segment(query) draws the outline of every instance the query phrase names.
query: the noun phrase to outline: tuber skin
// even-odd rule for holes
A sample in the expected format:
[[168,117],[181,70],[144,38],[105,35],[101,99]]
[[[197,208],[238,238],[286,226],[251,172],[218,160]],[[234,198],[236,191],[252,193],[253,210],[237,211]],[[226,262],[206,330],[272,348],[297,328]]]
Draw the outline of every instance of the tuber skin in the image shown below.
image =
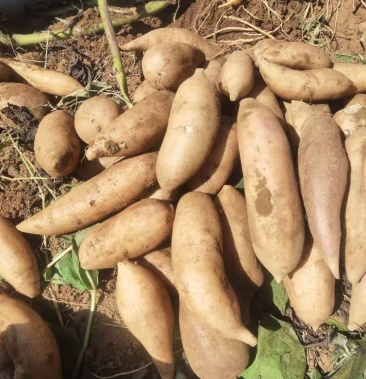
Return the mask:
[[175,281],[172,264],[171,251],[171,247],[167,247],[162,249],[153,251],[144,255],[143,257],[138,260],[139,264],[147,268],[155,274],[159,278],[166,288],[171,296],[177,297],[178,293],[175,286]]
[[174,319],[172,305],[167,291],[157,277],[147,269],[129,261],[125,261],[118,263],[118,269],[116,291],[117,307],[124,323],[132,334],[140,341],[150,355],[162,379],[174,379],[173,333]]
[[152,93],[159,91],[151,85],[148,81],[145,80],[140,83],[140,84],[136,89],[133,96],[133,103],[136,104],[148,95]]
[[112,99],[102,96],[95,96],[83,102],[75,113],[75,129],[80,139],[88,144],[94,140],[100,132],[106,130],[113,120],[115,120],[122,112],[121,107]]
[[335,113],[333,117],[334,120],[338,125],[341,129],[345,137],[349,137],[356,131],[362,128],[366,128],[366,107],[359,104],[351,104],[353,105],[348,105],[344,108]]
[[262,57],[256,61],[262,76],[267,85],[276,95],[281,97],[286,100],[301,100],[307,102],[320,102],[332,100],[344,97],[350,96],[356,93],[356,85],[342,73],[338,71],[329,68],[325,68],[310,70],[305,70],[301,71],[292,69],[270,62],[267,58]]
[[125,51],[140,50],[146,51],[152,46],[160,43],[167,42],[172,43],[176,42],[185,43],[192,45],[202,51],[205,55],[207,60],[213,59],[221,53],[221,49],[220,47],[209,42],[195,33],[183,28],[157,28],[121,46],[121,50]]
[[66,96],[72,93],[83,89],[83,87],[80,83],[70,76],[59,72],[46,69],[34,64],[19,62],[4,58],[0,58],[0,61],[5,63],[20,76],[31,86],[38,90],[52,95],[61,96]]
[[224,94],[233,102],[241,99],[247,96],[253,87],[255,79],[255,74],[253,61],[249,54],[244,51],[233,51],[227,58],[220,71],[220,86]]
[[74,188],[65,195],[56,200],[43,210],[17,225],[17,229],[26,233],[45,235],[55,235],[66,234],[83,229],[104,219],[108,216],[123,209],[146,193],[157,184],[155,172],[157,153],[153,152],[126,159],[111,166],[96,176]]
[[281,42],[279,43],[273,44],[262,51],[261,56],[273,63],[296,70],[311,70],[331,67],[332,63],[329,55],[320,49],[307,43],[301,42]]
[[348,162],[341,136],[341,132],[331,115],[323,112],[313,112],[306,120],[302,127],[298,155],[298,163],[301,192],[310,230],[315,243],[322,253],[323,258],[335,277],[339,279],[341,228],[341,209],[346,188],[348,173]]
[[221,58],[214,59],[207,62],[204,66],[204,73],[207,78],[213,83],[214,83],[218,90],[220,90],[220,83],[219,85],[220,77],[220,72],[223,65],[225,61],[225,57],[219,57]]
[[345,140],[345,145],[350,165],[350,178],[348,190],[345,196],[345,216],[343,233],[345,237],[345,266],[347,278],[354,286],[359,282],[366,272],[366,243],[365,239],[366,221],[366,193],[364,168],[364,164],[366,157],[366,128],[355,131],[350,137]]
[[235,188],[229,185],[225,185],[214,199],[215,204],[220,216],[223,234],[223,255],[225,267],[228,277],[235,290],[248,293],[252,290],[253,294],[264,283],[264,275],[260,264],[256,256],[252,245],[248,221],[246,200]]
[[347,78],[353,82],[356,88],[356,94],[362,94],[366,92],[366,78],[365,80],[366,72],[366,68],[364,64],[360,64],[340,62],[336,62],[333,67],[334,70],[344,74]]
[[16,82],[16,76],[13,70],[6,64],[2,62],[1,63],[1,58],[0,61],[0,82]]
[[174,208],[168,203],[158,200],[157,199],[144,199],[131,205],[121,212],[96,226],[89,232],[83,241],[80,246],[79,253],[80,264],[83,269],[90,270],[113,268],[120,261],[124,259],[132,259],[142,255],[156,248],[170,236],[172,229],[174,217]]
[[284,278],[284,283],[291,305],[294,309],[298,317],[304,322],[312,327],[316,332],[322,324],[327,321],[333,312],[335,304],[335,278],[323,259],[319,248],[313,243],[312,238],[308,236],[300,263],[293,271]]
[[282,125],[285,123],[285,118],[277,99],[275,94],[271,91],[263,80],[263,79],[257,71],[257,73],[253,88],[247,97],[252,98],[265,105],[271,109],[275,114],[279,120]]
[[112,121],[106,129],[97,135],[95,139],[90,143],[86,153],[87,160],[92,160],[101,157],[119,157],[136,155],[156,147],[163,139],[167,128],[170,111],[174,97],[174,93],[167,91],[159,91],[148,95],[133,107]]
[[77,166],[79,162],[81,151],[81,145],[75,129],[73,117],[63,110],[57,110],[45,116],[38,126],[34,142],[34,150],[36,159],[38,163],[51,177],[58,178],[67,176],[71,174]]
[[215,86],[204,74],[203,69],[197,69],[194,75],[181,84],[174,99],[170,114],[168,127],[165,135],[158,155],[157,166],[157,176],[159,184],[163,191],[171,192],[185,183],[194,176],[203,165],[209,154],[219,130],[221,120],[220,103],[219,94]]
[[179,307],[179,319],[180,329],[183,347],[189,364],[197,376],[202,379],[229,379],[234,378],[246,368],[249,362],[250,354],[250,350],[249,346],[238,340],[224,338],[217,332],[198,320],[181,301]]
[[219,333],[222,337],[239,340],[252,346],[257,344],[257,338],[247,329],[242,325],[239,304],[234,292],[225,274],[222,253],[222,234],[219,216],[214,204],[209,195],[199,192],[190,192],[183,196],[178,203],[172,236],[172,261],[176,287],[178,291],[180,299],[198,320]]
[[22,301],[10,297],[4,293],[0,291],[0,335],[9,357],[13,362],[15,370],[14,375],[14,379],[32,378],[43,379],[63,379],[60,352],[54,336],[46,323],[35,311]]
[[234,6],[239,5],[244,1],[242,0],[228,0],[227,2],[218,6],[218,8],[221,8],[229,6]]
[[366,275],[364,275],[359,283],[353,284],[350,305],[349,317],[348,330],[353,331],[359,329],[366,323]]
[[152,46],[148,49],[144,55],[141,63],[144,77],[147,82],[152,86],[158,90],[165,90],[176,91],[183,81],[184,81],[194,74],[195,70],[204,62],[205,58],[204,54],[197,48],[191,45],[184,43],[163,43]]
[[10,221],[4,218],[0,217],[0,276],[12,285],[16,290],[18,292],[31,298],[33,298],[40,294],[41,290],[40,285],[40,278],[36,256],[32,248],[23,236]]
[[5,115],[2,111],[5,108],[10,104],[20,107],[25,107],[36,120],[40,122],[49,112],[48,100],[50,100],[49,96],[34,88],[26,84],[20,83],[5,82],[0,84],[0,116],[3,121],[15,129],[18,125],[7,117]]
[[244,185],[247,204],[248,220],[252,243],[255,253],[260,261],[274,277],[277,282],[281,282],[284,276],[291,272],[297,265],[301,257],[304,243],[304,218],[301,203],[289,142],[281,125],[276,116],[268,107],[253,99],[248,98],[241,101],[238,116],[238,136],[239,150],[244,179]]
[[221,126],[214,144],[205,162],[198,172],[187,182],[186,187],[191,191],[199,191],[214,195],[220,191],[231,175],[238,160],[239,156],[237,136],[237,126],[230,118],[222,116]]

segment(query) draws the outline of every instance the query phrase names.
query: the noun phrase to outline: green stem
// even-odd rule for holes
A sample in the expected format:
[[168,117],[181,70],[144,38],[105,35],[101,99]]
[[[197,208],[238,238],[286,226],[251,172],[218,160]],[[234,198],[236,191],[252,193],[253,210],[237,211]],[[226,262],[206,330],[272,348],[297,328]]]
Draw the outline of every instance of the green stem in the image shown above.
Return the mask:
[[121,58],[118,46],[116,39],[115,33],[109,13],[107,0],[98,0],[98,5],[100,14],[106,35],[113,60],[113,66],[116,72],[116,78],[124,101],[128,107],[128,108],[132,108],[132,104],[130,99],[129,99],[127,87],[126,75]]
[[75,369],[73,373],[72,379],[77,379],[79,376],[79,372],[89,343],[91,331],[92,326],[95,312],[97,307],[96,297],[97,291],[95,284],[88,270],[85,271],[85,272],[91,284],[92,288],[90,292],[91,296],[91,304],[89,316],[86,330],[83,345],[78,358]]
[[[104,31],[104,25],[102,23],[93,27],[81,29],[81,28],[75,27],[64,32],[56,31],[52,32],[50,31],[24,35],[16,34],[9,36],[0,32],[0,45],[11,46],[15,47],[32,45],[42,43],[46,43],[55,40],[61,40],[71,38],[75,38],[86,35],[93,35],[98,33]],[[151,1],[148,3],[136,8],[135,13],[132,15],[114,19],[112,22],[113,27],[119,27],[128,25],[143,18],[157,13],[169,6],[169,1],[165,0],[166,1]]]

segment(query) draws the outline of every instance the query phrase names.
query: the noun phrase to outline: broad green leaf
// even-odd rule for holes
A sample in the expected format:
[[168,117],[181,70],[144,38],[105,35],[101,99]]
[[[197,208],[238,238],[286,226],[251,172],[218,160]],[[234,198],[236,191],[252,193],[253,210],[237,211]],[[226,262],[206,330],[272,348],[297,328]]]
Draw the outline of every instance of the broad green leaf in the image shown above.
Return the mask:
[[63,257],[52,267],[45,270],[44,275],[45,280],[58,284],[70,284],[82,291],[91,290],[98,286],[98,271],[89,271],[90,279],[85,270],[80,267],[80,263],[78,258],[78,254],[79,247],[86,235],[90,231],[90,227],[79,232],[74,236],[71,239],[72,250]]
[[323,377],[321,373],[315,368],[309,373],[307,373],[306,379],[322,379]]
[[[342,335],[342,342],[338,345],[341,350],[335,353],[334,360],[338,361],[335,364],[335,370],[325,377],[327,379],[351,379],[355,378],[366,379],[366,340],[348,340],[345,346],[344,342],[346,337]],[[337,337],[341,335],[338,333]]]
[[278,283],[274,280],[271,281],[271,285],[273,296],[273,301],[274,305],[278,308],[282,315],[284,315],[286,310],[288,300],[288,296],[284,287],[283,283]]
[[283,315],[285,314],[288,298],[284,285],[282,283],[278,283],[273,279],[270,281],[266,281],[264,285],[260,289],[256,295],[257,301],[261,304],[259,308],[263,308],[265,312],[266,311],[277,316]]
[[243,379],[304,379],[306,370],[306,364],[305,349],[300,343],[293,328],[289,323],[279,320],[266,312],[263,316],[258,332],[258,340],[257,351],[255,359],[248,369],[245,370],[239,377]]
[[75,234],[74,238],[76,243],[77,247],[80,247],[81,244],[84,239],[89,232],[94,226],[87,228],[82,230]]
[[84,291],[90,289],[85,284],[81,277],[80,272],[81,269],[79,264],[77,255],[73,249],[69,254],[65,255],[62,259],[55,264],[55,268],[59,274],[62,280],[63,280],[67,283],[72,285],[78,289]]
[[331,318],[330,318],[325,322],[329,325],[335,326],[338,330],[347,332],[348,330],[348,328],[343,324],[338,321]]
[[54,269],[53,267],[49,267],[48,269],[47,267],[43,274],[44,279],[47,281],[51,281],[53,279],[55,272],[54,274]]

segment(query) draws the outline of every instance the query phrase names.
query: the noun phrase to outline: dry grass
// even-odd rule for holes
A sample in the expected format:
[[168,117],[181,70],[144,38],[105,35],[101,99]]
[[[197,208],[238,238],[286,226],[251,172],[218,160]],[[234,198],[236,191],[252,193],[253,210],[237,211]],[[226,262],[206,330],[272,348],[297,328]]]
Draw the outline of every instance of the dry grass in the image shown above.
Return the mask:
[[[260,0],[247,7],[247,1],[238,6],[231,6],[221,7],[222,0],[205,0],[201,2],[194,21],[194,31],[203,36],[211,39],[230,50],[229,46],[247,44],[251,44],[265,38],[273,38],[291,41],[298,40],[321,47],[326,47],[333,52],[337,47],[337,34],[338,12],[344,0],[333,0],[305,2],[279,2],[272,0]],[[334,27],[330,28],[330,22],[334,20]]]

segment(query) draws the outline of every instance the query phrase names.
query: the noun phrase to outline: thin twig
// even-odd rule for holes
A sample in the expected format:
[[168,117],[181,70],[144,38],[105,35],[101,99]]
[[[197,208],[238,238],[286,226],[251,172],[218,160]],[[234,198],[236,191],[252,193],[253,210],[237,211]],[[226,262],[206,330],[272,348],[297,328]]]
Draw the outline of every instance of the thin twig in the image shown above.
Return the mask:
[[103,379],[110,379],[117,378],[121,376],[124,376],[133,374],[139,372],[152,365],[153,365],[153,362],[151,362],[137,369],[129,371],[116,374],[109,376],[105,376],[103,377],[98,375],[94,373],[91,374],[96,378]]
[[251,32],[253,30],[250,28],[246,28],[230,26],[231,27],[227,27],[217,30],[214,31],[214,32],[207,35],[202,38],[210,38],[218,34],[223,33],[235,31],[247,32]]
[[177,0],[177,6],[173,16],[173,23],[177,22],[176,21],[176,18],[179,10],[180,8],[180,0]]
[[[109,376],[99,376],[96,374],[92,372],[92,376],[99,379],[113,379],[122,376],[130,375],[141,371],[146,368],[154,364],[151,362],[137,369],[126,372],[124,372],[116,374]],[[184,350],[181,348],[173,353],[174,355],[178,354]]]
[[228,10],[224,10],[224,11],[217,21],[215,25],[214,32],[214,40],[216,43],[216,35],[215,31],[216,32],[218,28],[218,26],[221,22],[221,21],[224,17],[226,14]]
[[13,178],[1,175],[0,178],[1,179],[9,181],[19,181],[26,180],[24,181],[31,180],[42,180],[40,181],[48,180],[42,177],[19,177]]
[[237,17],[233,16],[228,16],[224,18],[234,20],[236,21],[244,24],[257,31],[265,36],[269,37],[267,38],[275,39],[275,37],[270,34],[270,33],[263,30],[257,27],[249,22]]
[[233,41],[229,40],[220,40],[220,44],[221,43],[229,45],[234,45],[238,44],[251,43],[259,41],[264,39],[264,36],[261,36],[256,38],[242,39],[238,39]]
[[116,74],[115,74],[120,90],[122,94],[122,97],[128,108],[132,108],[132,103],[128,95],[126,75],[121,58],[114,30],[110,16],[108,8],[107,0],[98,0],[98,5],[100,14],[104,27],[110,50],[113,60],[113,66],[115,70]]
[[243,6],[243,5],[239,7],[239,9],[243,9],[248,15],[249,13],[249,16],[258,21],[267,21],[269,17],[265,18],[260,18],[256,16],[247,9]]
[[91,297],[91,303],[89,316],[86,330],[82,348],[79,355],[73,374],[72,379],[76,379],[79,377],[79,373],[85,354],[88,347],[89,343],[94,316],[97,306],[96,298],[97,290],[94,282],[88,270],[85,271],[85,272],[92,287],[92,290],[90,291]]

